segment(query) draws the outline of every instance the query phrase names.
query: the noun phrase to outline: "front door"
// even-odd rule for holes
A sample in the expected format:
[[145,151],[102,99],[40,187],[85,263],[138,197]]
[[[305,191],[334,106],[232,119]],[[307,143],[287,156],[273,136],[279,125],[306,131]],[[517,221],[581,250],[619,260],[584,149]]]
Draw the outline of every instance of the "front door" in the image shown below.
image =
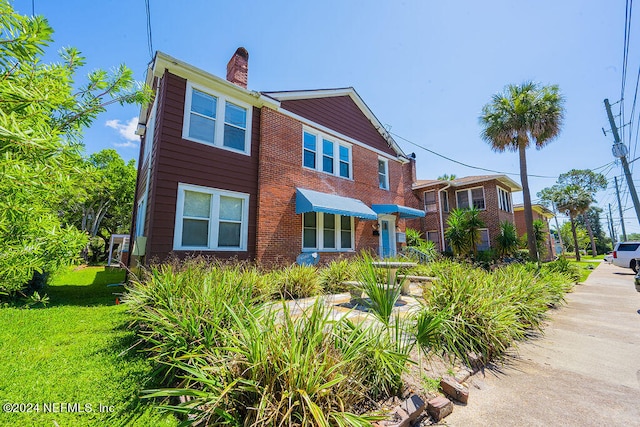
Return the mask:
[[382,258],[392,257],[396,255],[395,234],[395,216],[380,216],[379,222],[380,228],[380,249],[379,251]]

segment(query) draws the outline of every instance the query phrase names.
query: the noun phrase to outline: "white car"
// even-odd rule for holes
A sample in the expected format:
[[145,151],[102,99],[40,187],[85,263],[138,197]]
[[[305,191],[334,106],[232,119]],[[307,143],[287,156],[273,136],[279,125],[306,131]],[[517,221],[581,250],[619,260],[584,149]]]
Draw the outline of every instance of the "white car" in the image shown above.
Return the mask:
[[613,255],[613,264],[620,267],[633,269],[633,271],[637,273],[640,267],[640,261],[635,260],[640,258],[640,242],[618,242],[614,248]]

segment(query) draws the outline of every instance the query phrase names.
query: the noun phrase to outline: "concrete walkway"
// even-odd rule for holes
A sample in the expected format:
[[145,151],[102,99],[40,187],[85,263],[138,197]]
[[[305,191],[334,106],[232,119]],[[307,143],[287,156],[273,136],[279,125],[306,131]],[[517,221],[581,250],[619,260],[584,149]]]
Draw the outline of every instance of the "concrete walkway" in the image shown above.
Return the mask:
[[469,405],[457,406],[452,414],[442,422],[447,425],[463,426],[640,426],[640,294],[634,288],[632,270],[601,263],[584,284],[576,286],[575,291],[567,296],[567,305],[552,312],[543,337],[521,344],[517,355],[502,366],[479,373],[470,379]]

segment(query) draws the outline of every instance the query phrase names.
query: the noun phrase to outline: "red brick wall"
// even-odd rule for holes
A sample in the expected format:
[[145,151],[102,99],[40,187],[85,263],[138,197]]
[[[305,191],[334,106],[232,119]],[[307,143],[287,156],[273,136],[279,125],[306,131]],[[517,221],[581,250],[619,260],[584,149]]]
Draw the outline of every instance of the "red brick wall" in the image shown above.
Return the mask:
[[[485,210],[480,211],[480,218],[484,223],[489,232],[489,240],[491,247],[495,247],[495,239],[500,233],[500,222],[507,220],[508,221],[514,222],[514,217],[513,212],[505,212],[499,208],[498,200],[497,185],[509,192],[509,189],[501,185],[495,180],[452,188],[445,190],[448,193],[450,210],[457,208],[456,191],[464,190],[484,186]],[[438,231],[441,240],[440,216],[439,211],[441,208],[441,200],[436,187],[437,203],[437,207],[438,211],[427,213],[420,229],[425,235],[427,231]],[[423,204],[425,189],[415,190],[415,192]],[[446,225],[449,214],[443,212],[442,218],[446,232]],[[444,183],[438,188],[443,188],[446,183]]]
[[[293,262],[302,251],[302,215],[295,213],[295,196],[297,187],[359,199],[369,206],[373,204],[397,204],[419,208],[419,202],[411,190],[412,164],[389,160],[390,192],[378,188],[378,154],[372,151],[356,145],[352,145],[353,181],[302,167],[302,144],[303,126],[301,122],[268,108],[262,108],[261,119],[260,150],[258,180],[258,213],[256,258],[264,263],[283,262]],[[355,252],[365,249],[378,250],[378,236],[373,236],[372,221],[355,218]],[[325,252],[321,254],[321,261],[344,255],[344,253]],[[396,223],[404,230],[404,219]]]

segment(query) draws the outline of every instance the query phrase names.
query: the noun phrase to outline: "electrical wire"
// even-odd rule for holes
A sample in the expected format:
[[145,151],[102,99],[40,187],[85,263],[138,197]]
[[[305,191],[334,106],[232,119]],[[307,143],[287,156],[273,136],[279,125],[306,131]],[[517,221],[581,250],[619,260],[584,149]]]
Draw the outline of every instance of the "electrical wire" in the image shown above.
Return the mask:
[[[489,172],[507,175],[517,176],[521,175],[518,173],[501,171],[474,166],[451,158],[427,148],[421,145],[407,139],[393,132],[388,132],[398,138],[410,144],[426,151],[439,157],[454,163],[473,169]],[[527,176],[531,177],[553,179],[557,179],[559,176],[550,176],[536,175],[530,174]]]
[[148,47],[151,60],[153,60],[154,53],[152,39],[151,19],[150,8],[150,0],[145,0],[146,19],[147,27],[147,35]]

